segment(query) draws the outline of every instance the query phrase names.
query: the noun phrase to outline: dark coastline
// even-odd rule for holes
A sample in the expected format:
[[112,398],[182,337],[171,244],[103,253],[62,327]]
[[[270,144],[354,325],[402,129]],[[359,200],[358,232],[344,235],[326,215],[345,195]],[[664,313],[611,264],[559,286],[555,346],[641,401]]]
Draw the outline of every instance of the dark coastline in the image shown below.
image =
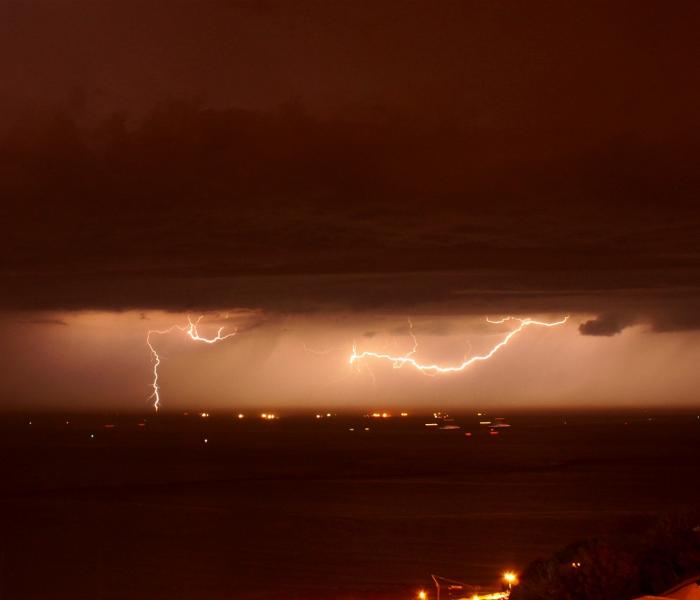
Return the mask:
[[693,414],[585,413],[563,417],[545,414],[513,416],[513,427],[494,437],[477,427],[475,417],[457,418],[463,429],[439,432],[424,427],[425,418],[368,419],[353,415],[315,421],[311,415],[270,422],[213,414],[210,418],[176,415],[138,417],[91,415],[7,415],[2,418],[2,539],[0,598],[407,598],[435,573],[489,586],[504,568],[522,569],[527,563],[582,537],[639,529],[664,512],[698,505],[700,498],[700,420]]

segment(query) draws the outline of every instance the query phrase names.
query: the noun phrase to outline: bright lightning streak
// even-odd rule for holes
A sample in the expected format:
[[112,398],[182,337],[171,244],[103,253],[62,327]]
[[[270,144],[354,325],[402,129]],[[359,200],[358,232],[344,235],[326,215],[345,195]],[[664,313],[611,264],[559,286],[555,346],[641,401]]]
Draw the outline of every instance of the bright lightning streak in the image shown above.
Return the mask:
[[214,337],[207,338],[200,335],[198,330],[198,326],[204,315],[200,315],[194,322],[188,314],[188,326],[174,325],[164,330],[148,330],[146,337],[146,343],[151,353],[153,360],[153,378],[151,386],[153,390],[149,398],[154,400],[153,406],[157,412],[160,406],[160,391],[158,367],[162,361],[151,340],[151,336],[155,334],[160,335],[164,335],[169,333],[176,329],[185,333],[191,340],[208,344],[213,344],[235,336],[238,330],[222,335],[224,327],[220,327]]
[[493,320],[489,317],[485,318],[487,322],[493,324],[502,324],[508,321],[515,320],[520,320],[515,317],[511,316],[507,316],[500,319],[497,319]]
[[221,336],[224,327],[219,328],[215,337],[211,338],[201,337],[198,332],[197,326],[203,317],[201,314],[194,323],[188,315],[188,322],[189,326],[187,328],[177,327],[186,332],[189,337],[193,340],[203,342],[209,344],[213,344],[215,343],[236,335],[237,330],[225,335]]
[[509,343],[512,338],[529,326],[553,327],[560,326],[567,322],[570,316],[566,316],[559,320],[552,322],[539,321],[531,318],[520,319],[513,317],[506,317],[500,320],[492,320],[487,318],[487,322],[499,324],[512,320],[516,320],[520,323],[517,327],[506,334],[504,338],[485,354],[481,355],[476,355],[464,360],[460,364],[451,366],[442,366],[435,364],[426,364],[418,362],[413,356],[417,349],[417,342],[411,328],[410,334],[414,342],[413,349],[403,356],[394,356],[389,354],[366,351],[358,352],[354,344],[349,361],[351,365],[363,358],[374,358],[391,362],[394,368],[400,368],[407,364],[422,372],[436,374],[461,372],[474,363],[488,360]]
[[413,331],[413,322],[409,317],[408,321],[409,325],[409,334],[413,342],[413,347],[405,356],[407,359],[416,353],[418,348],[418,342],[416,337]]
[[154,409],[158,411],[160,404],[160,393],[158,368],[160,365],[160,358],[151,341],[151,335],[155,334],[162,335],[169,333],[178,326],[174,325],[169,328],[164,330],[148,330],[146,338],[146,342],[150,350],[153,360],[153,376],[152,387],[153,391],[149,398],[150,399],[154,399]]

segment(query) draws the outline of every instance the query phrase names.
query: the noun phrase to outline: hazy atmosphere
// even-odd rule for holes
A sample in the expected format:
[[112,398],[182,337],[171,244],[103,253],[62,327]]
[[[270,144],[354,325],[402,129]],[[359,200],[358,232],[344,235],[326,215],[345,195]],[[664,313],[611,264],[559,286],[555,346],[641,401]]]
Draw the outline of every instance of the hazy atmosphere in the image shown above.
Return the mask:
[[[458,365],[466,358],[487,352],[513,328],[512,323],[490,324],[485,317],[414,315],[409,321],[406,316],[353,314],[285,315],[234,311],[204,315],[199,333],[212,337],[220,327],[238,334],[215,345],[196,343],[178,329],[152,340],[161,357],[162,408],[234,410],[253,407],[296,410],[353,408],[368,411],[386,408],[449,407],[456,409],[526,408],[637,407],[687,405],[696,402],[697,365],[700,358],[700,332],[653,333],[646,325],[635,325],[616,336],[582,336],[578,329],[589,317],[576,314],[562,326],[545,329],[525,328],[488,361],[473,364],[459,373],[426,374],[407,364],[398,370],[389,362],[369,357],[350,365],[351,350],[384,352],[401,357],[413,348],[412,332],[419,344],[415,357],[423,363]],[[57,408],[142,411],[150,406],[152,358],[145,341],[147,329],[163,330],[174,324],[187,324],[186,313],[130,312],[75,312],[34,315],[14,314],[2,323],[6,372],[0,386],[8,408]],[[562,315],[544,315],[552,321]]]
[[700,98],[700,2],[634,0],[0,0],[0,600],[650,600],[700,600]]
[[[0,193],[3,198],[2,331],[8,373],[0,387],[5,405],[146,408],[151,357],[144,346],[145,330],[186,322],[186,314],[205,314],[202,327],[240,326],[240,335],[217,348],[191,347],[176,335],[156,341],[167,352],[161,383],[172,406],[218,406],[265,403],[293,406],[430,402],[437,395],[449,404],[585,405],[686,403],[694,400],[700,306],[697,194],[698,96],[693,3],[679,3],[662,15],[645,3],[528,4],[474,3],[208,2],[204,11],[196,3],[112,2],[11,0],[0,7],[0,75],[5,83],[0,121]],[[506,315],[572,317],[561,330],[525,331],[488,364],[477,364],[461,373],[426,379],[370,360],[348,367],[353,341],[364,350],[412,349],[404,324],[413,318],[421,360],[451,363],[488,346],[506,327],[484,325],[484,319]]]

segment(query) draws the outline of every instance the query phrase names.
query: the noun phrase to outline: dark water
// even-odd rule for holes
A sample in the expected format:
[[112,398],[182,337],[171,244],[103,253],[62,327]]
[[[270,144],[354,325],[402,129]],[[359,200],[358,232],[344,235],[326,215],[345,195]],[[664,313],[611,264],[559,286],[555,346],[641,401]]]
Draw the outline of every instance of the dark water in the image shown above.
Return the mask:
[[2,520],[0,559],[0,598],[245,598],[414,598],[416,588],[429,585],[431,572],[488,586],[507,567],[516,569],[581,537],[642,527],[660,512],[700,503],[700,422],[695,415],[628,414],[557,417],[542,415],[511,417],[512,429],[491,437],[470,419],[462,419],[462,430],[444,431],[424,427],[425,419],[293,418],[272,422],[224,417],[150,416],[145,427],[138,427],[139,417],[72,416],[68,425],[63,416],[5,417],[1,424]]

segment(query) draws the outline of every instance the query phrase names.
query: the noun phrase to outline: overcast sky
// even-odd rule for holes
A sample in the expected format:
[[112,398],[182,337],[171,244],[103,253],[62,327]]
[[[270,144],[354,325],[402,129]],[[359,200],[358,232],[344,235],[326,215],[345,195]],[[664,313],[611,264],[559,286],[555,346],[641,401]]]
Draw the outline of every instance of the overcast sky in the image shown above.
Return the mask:
[[[169,356],[162,370],[173,405],[359,405],[409,402],[414,405],[492,403],[522,406],[697,403],[696,365],[700,356],[699,140],[700,68],[696,37],[700,14],[697,3],[617,2],[299,2],[8,0],[0,4],[0,211],[2,217],[0,322],[7,372],[0,389],[7,406],[146,407],[151,363],[143,338],[148,327],[186,322],[186,312],[205,315],[204,323],[242,327],[237,337],[209,349],[178,339],[160,339]],[[403,326],[412,317],[425,360],[461,361],[467,338],[474,353],[487,348],[509,329],[484,327],[484,316],[510,314],[554,319],[571,314],[566,327],[523,332],[492,360],[455,376],[431,378],[380,363],[358,373],[347,367],[353,339],[368,349],[412,347]]]

